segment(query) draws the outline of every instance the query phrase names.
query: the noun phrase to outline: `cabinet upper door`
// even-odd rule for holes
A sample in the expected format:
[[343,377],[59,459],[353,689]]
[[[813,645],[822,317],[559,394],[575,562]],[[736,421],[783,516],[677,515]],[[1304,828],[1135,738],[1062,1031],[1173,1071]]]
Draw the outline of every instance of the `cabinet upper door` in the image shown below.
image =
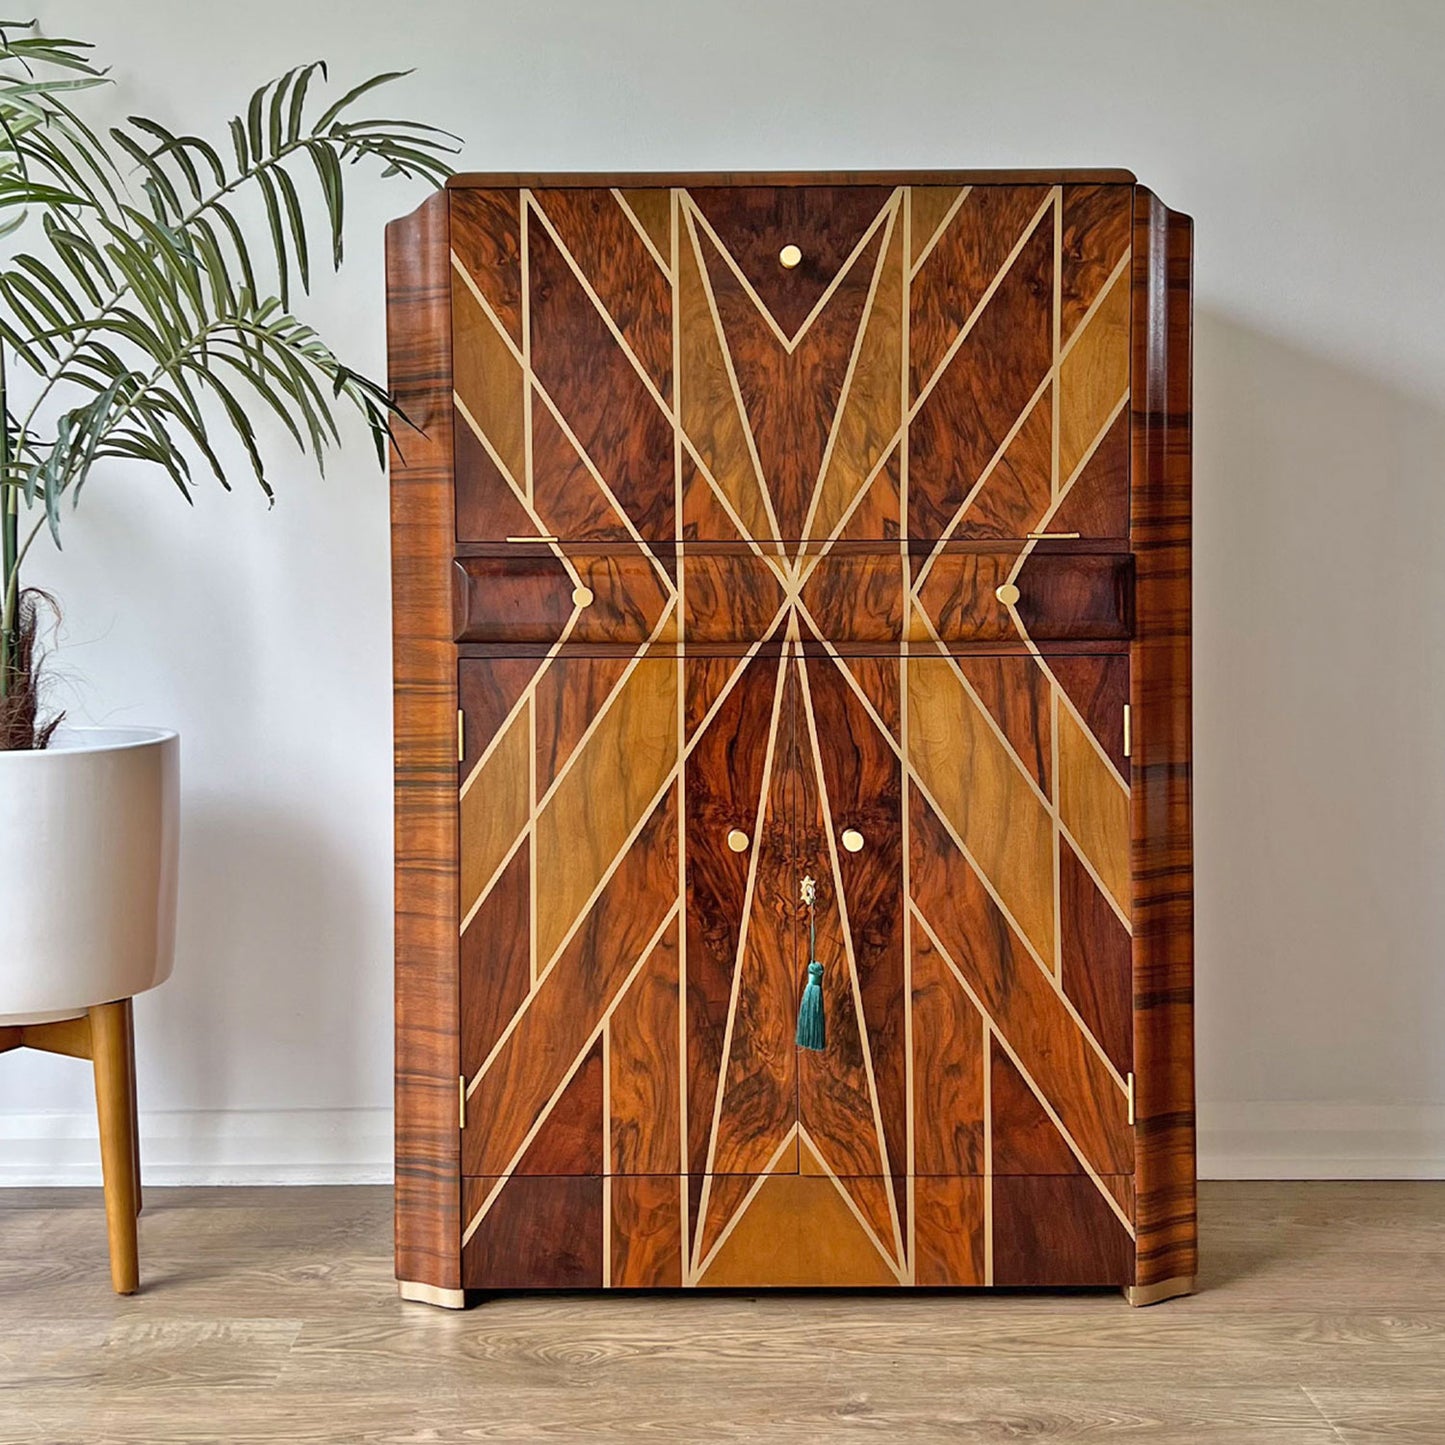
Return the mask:
[[758,545],[785,561],[824,551],[834,539],[1023,540],[1034,531],[1116,539],[1128,532],[1129,251],[1131,187],[1121,185],[955,187],[793,186],[622,191],[607,188],[451,191],[458,540],[464,543],[543,535],[652,551],[668,566],[678,540]]

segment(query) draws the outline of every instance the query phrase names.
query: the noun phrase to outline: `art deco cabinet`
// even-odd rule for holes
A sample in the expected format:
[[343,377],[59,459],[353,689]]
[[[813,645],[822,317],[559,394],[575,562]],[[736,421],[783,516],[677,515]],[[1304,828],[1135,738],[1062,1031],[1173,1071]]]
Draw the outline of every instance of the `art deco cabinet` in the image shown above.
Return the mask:
[[1119,1285],[1139,1304],[1189,1290],[1195,1270],[1190,785],[1190,225],[1122,171],[860,175],[460,177],[387,233],[391,382],[407,417],[392,461],[397,849],[397,1271],[405,1296],[459,1305],[470,1288]]

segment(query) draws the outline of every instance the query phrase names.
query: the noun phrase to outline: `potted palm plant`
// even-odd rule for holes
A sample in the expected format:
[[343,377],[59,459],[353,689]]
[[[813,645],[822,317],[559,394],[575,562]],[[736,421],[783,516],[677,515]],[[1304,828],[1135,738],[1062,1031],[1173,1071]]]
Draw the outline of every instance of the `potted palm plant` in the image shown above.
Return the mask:
[[28,1024],[72,1016],[104,998],[123,999],[163,979],[171,968],[177,828],[177,739],[166,730],[68,728],[45,709],[39,630],[49,601],[22,580],[33,547],[61,543],[64,522],[93,475],[118,462],[151,464],[185,499],[207,476],[230,488],[217,446],[223,434],[237,441],[256,484],[271,495],[256,418],[271,415],[317,462],[340,438],[338,420],[348,408],[360,411],[383,458],[392,409],[384,388],[344,363],[292,310],[292,294],[307,290],[317,251],[342,264],[346,178],[354,163],[378,163],[384,175],[442,181],[453,138],[429,126],[368,115],[372,93],[398,76],[379,74],[327,101],[325,65],[305,64],[258,88],[219,144],[136,116],[101,133],[84,119],[85,93],[109,82],[83,42],[41,36],[34,25],[0,23],[0,440],[0,1049]]

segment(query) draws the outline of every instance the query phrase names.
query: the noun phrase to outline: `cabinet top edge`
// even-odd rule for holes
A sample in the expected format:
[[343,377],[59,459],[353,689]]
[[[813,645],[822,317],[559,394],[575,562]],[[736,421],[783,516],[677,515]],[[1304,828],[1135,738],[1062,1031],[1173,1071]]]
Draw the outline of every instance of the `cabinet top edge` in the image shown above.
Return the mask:
[[635,189],[680,187],[905,185],[1136,184],[1136,174],[1123,168],[1028,169],[693,172],[578,172],[502,173],[462,172],[447,179],[446,189],[613,187]]

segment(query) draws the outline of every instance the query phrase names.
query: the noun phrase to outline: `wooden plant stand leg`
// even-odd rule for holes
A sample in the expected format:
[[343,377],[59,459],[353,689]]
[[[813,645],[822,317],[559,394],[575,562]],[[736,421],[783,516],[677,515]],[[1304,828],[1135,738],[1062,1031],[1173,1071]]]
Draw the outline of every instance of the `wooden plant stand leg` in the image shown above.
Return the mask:
[[133,1000],[127,999],[123,1001],[126,1017],[129,1089],[135,1214],[139,1215],[143,1208],[142,1197],[139,1122],[137,1095],[137,1077],[134,1042]]
[[88,1011],[98,1117],[112,1283],[117,1294],[132,1294],[139,1288],[136,1216],[138,1208],[136,1134],[133,1106],[133,1039],[129,999],[91,1007]]

